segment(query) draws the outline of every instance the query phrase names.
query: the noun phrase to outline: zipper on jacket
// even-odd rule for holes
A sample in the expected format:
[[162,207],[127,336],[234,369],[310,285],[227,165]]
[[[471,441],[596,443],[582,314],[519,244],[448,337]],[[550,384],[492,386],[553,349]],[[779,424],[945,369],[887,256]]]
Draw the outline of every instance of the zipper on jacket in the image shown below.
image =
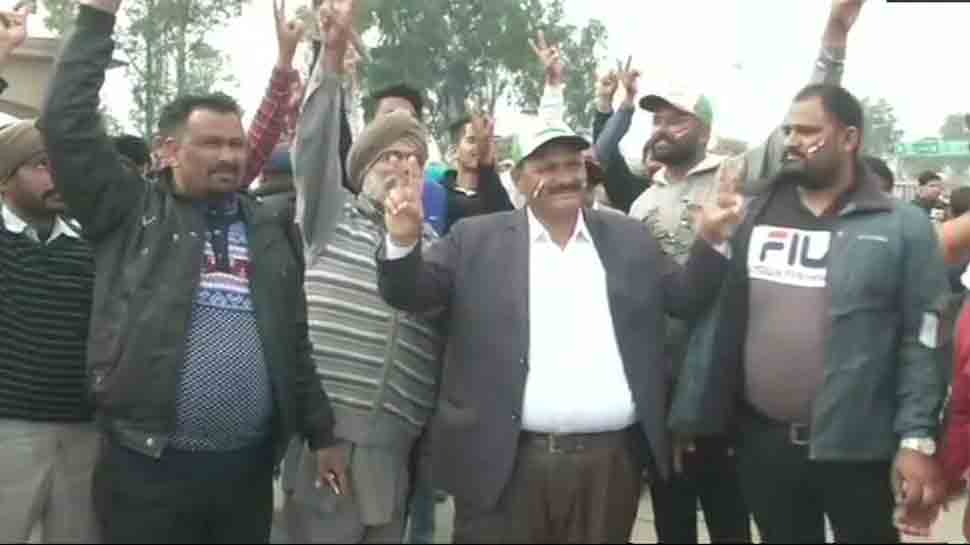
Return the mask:
[[384,360],[384,366],[381,378],[381,382],[375,400],[375,405],[372,411],[372,415],[375,416],[382,410],[382,401],[386,393],[389,376],[394,364],[394,360],[399,334],[401,318],[400,317],[400,311],[394,310],[391,319],[389,330],[390,333],[388,342],[386,346]]

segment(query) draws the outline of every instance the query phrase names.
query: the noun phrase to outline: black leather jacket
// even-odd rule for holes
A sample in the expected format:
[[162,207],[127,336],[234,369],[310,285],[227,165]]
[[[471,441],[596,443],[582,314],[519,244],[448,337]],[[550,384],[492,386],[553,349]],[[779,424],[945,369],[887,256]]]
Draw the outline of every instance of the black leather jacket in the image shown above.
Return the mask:
[[[44,136],[56,184],[73,216],[80,221],[95,250],[96,278],[88,353],[89,371],[98,417],[106,432],[122,444],[150,456],[160,457],[174,430],[176,393],[192,308],[200,278],[206,222],[202,205],[177,195],[166,175],[152,183],[125,169],[101,125],[98,113],[98,94],[115,45],[111,38],[115,17],[82,5],[75,30],[67,41],[53,77],[39,127]],[[241,193],[240,203],[249,236],[251,267],[250,287],[260,336],[272,384],[275,409],[273,439],[280,457],[292,433],[301,433],[314,449],[332,444],[333,415],[310,358],[303,278],[302,244],[290,214]]]

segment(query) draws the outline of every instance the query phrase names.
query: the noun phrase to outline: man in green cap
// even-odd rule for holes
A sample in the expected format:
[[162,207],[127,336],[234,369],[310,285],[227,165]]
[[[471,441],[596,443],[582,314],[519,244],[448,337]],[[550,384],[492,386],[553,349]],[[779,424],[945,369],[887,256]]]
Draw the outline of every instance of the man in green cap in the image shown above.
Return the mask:
[[[730,180],[745,194],[755,194],[765,191],[768,179],[783,167],[784,135],[780,129],[773,131],[765,143],[732,160],[707,152],[715,113],[710,98],[694,90],[681,88],[645,95],[637,104],[653,114],[653,136],[644,144],[643,157],[663,165],[652,177],[652,185],[636,197],[634,187],[617,186],[621,178],[608,179],[607,188],[618,202],[631,202],[630,216],[645,223],[666,253],[683,264],[696,237],[694,215],[699,208],[716,198],[719,179]],[[655,482],[651,487],[657,534],[661,542],[696,542],[696,507],[699,499],[704,508],[706,521],[712,540],[722,542],[750,542],[748,517],[741,498],[732,443],[727,436],[718,434],[695,434],[691,437],[672,420],[668,423],[674,432],[672,463],[675,471],[672,479]],[[605,76],[598,90],[600,119],[609,118],[596,144],[597,153],[607,166],[623,160],[618,151],[618,144],[629,128],[637,102],[639,72],[630,68],[629,63],[617,73]],[[860,13],[863,0],[833,0],[822,38],[822,46],[811,77],[812,82],[838,83],[842,78],[848,34]],[[671,399],[676,399],[683,386],[695,378],[690,369],[685,369],[684,359],[693,324],[668,317],[664,349],[668,358]],[[613,93],[621,86],[625,97],[615,113],[610,114]]]

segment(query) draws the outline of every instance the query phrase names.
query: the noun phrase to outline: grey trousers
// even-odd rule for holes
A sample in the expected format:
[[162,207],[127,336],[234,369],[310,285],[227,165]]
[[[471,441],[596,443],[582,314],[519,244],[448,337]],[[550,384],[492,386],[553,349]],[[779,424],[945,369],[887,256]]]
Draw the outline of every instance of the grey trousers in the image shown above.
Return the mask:
[[[409,485],[407,465],[408,461],[407,453],[400,453],[387,450],[354,448],[351,457],[350,477],[352,490],[337,497],[326,484],[317,489],[314,485],[318,474],[315,455],[304,448],[299,460],[297,475],[291,484],[294,494],[284,496],[283,517],[287,536],[292,543],[402,543],[405,529],[404,511]],[[393,503],[387,520],[375,523],[369,519],[368,513],[385,511],[387,499]]]
[[99,433],[92,423],[53,423],[0,419],[0,542],[26,542],[35,528],[39,526],[43,543],[95,543],[99,541],[96,519],[93,511],[91,478],[99,447]]

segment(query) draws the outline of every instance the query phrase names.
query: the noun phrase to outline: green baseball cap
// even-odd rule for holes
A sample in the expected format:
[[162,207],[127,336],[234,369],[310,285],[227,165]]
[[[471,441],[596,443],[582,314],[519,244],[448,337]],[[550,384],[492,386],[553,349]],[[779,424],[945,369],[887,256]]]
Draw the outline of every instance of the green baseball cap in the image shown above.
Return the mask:
[[646,95],[640,100],[639,105],[642,109],[655,113],[660,107],[672,107],[676,109],[693,115],[710,127],[713,122],[713,108],[711,102],[705,95],[682,91],[674,91],[663,95],[657,94]]

